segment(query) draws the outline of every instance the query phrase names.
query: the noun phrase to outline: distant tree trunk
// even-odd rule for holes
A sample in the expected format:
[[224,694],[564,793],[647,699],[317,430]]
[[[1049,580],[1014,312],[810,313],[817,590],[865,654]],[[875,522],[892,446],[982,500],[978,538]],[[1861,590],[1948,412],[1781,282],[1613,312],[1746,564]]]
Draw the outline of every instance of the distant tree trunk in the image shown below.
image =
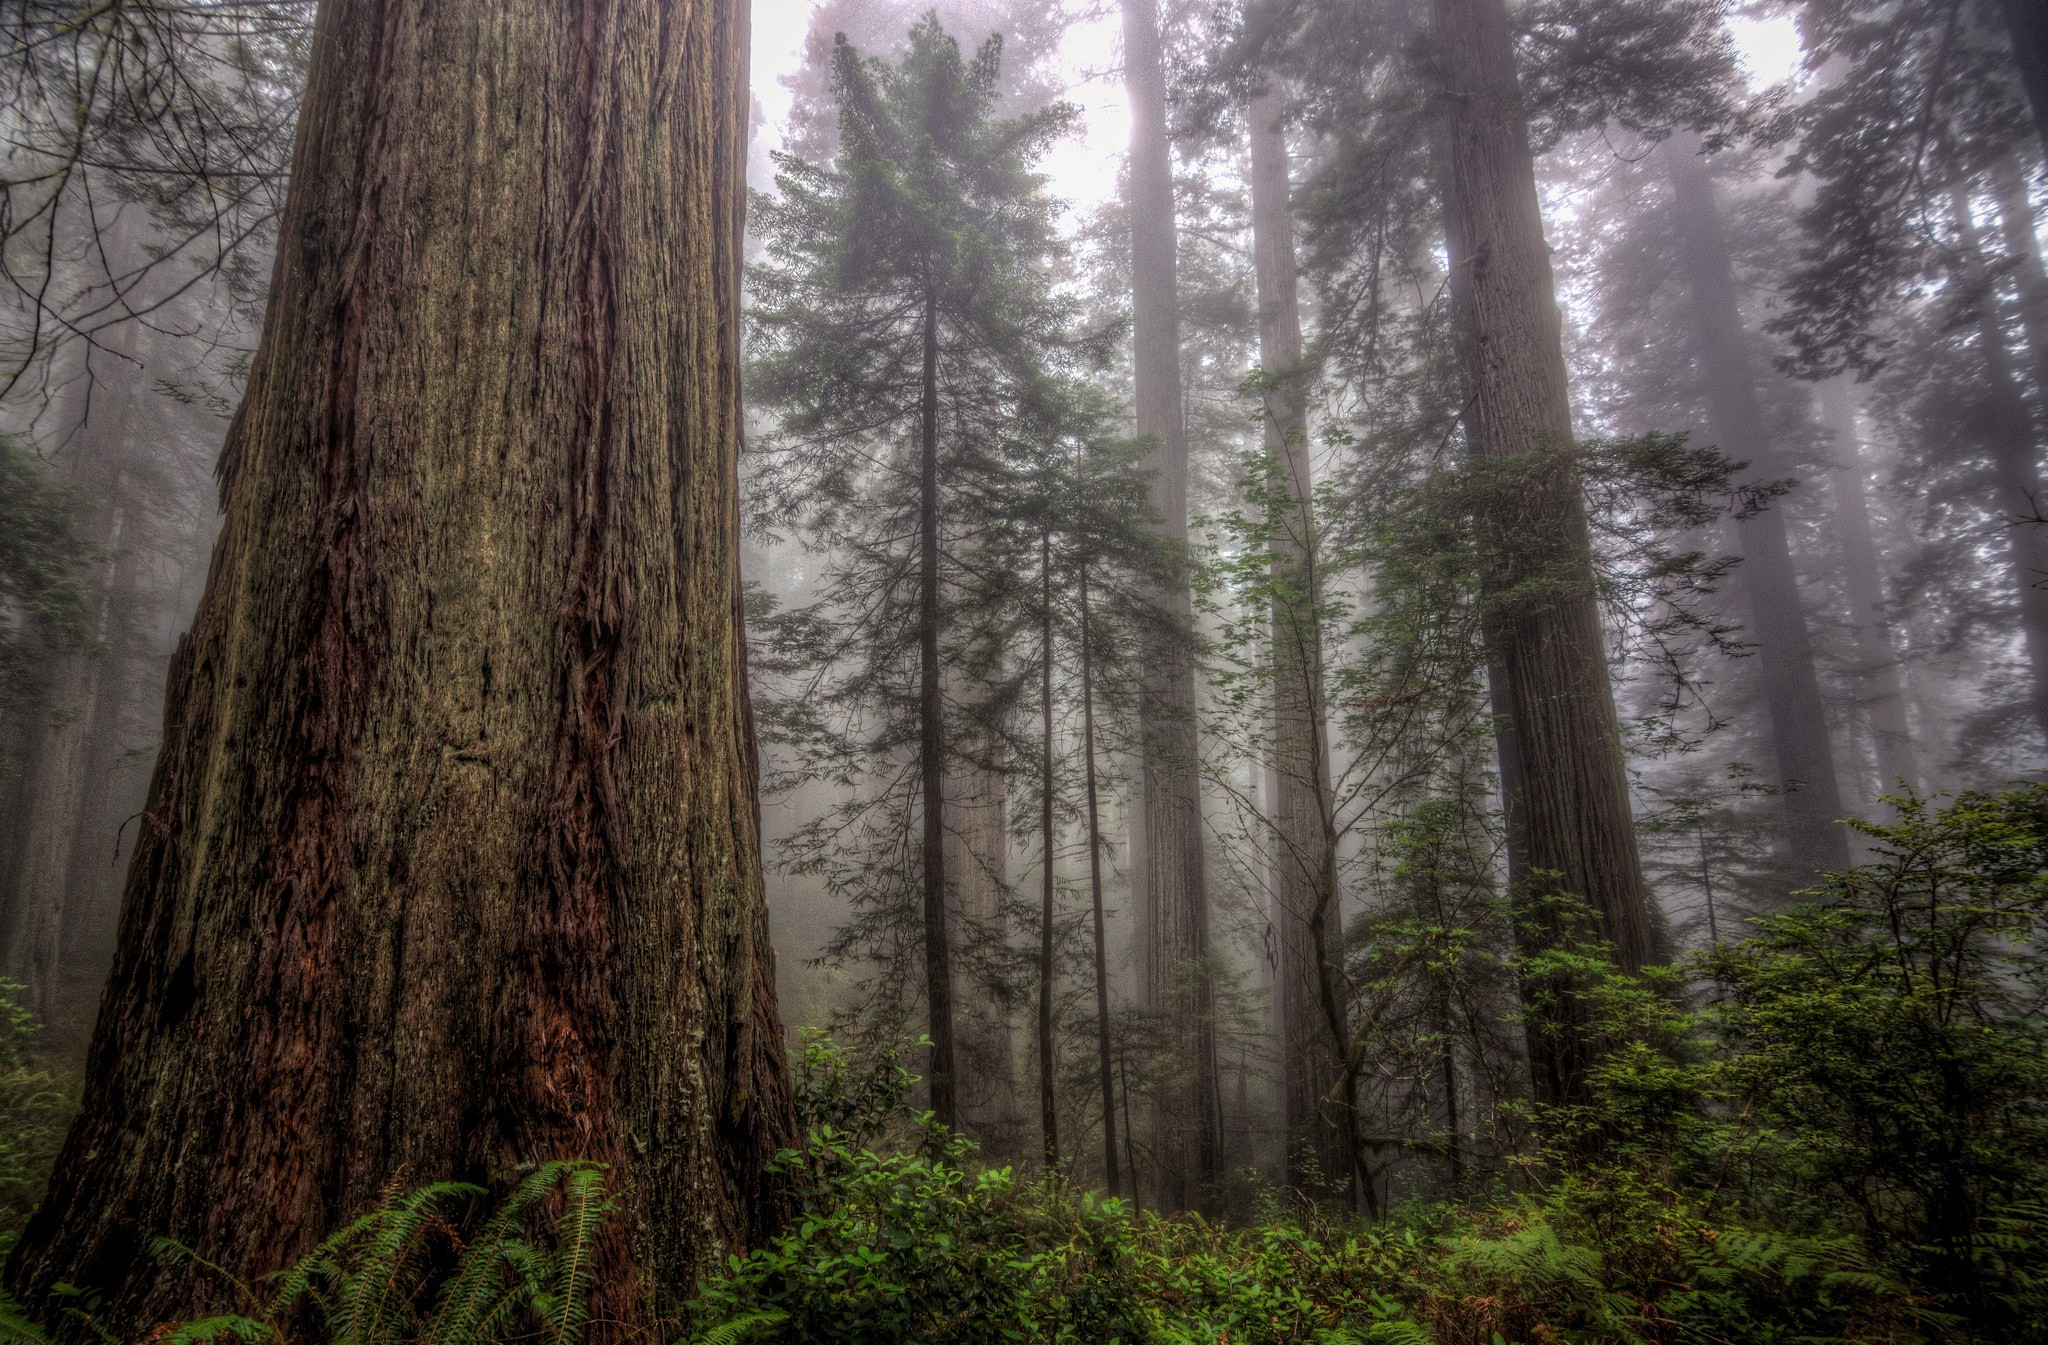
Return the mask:
[[[130,505],[123,463],[132,403],[129,390],[96,383],[88,361],[75,375],[62,419],[71,436],[62,455],[67,483],[77,490],[86,513],[83,537],[99,553],[90,560],[91,627],[81,644],[53,651],[45,672],[52,712],[36,728],[23,768],[24,806],[5,928],[5,975],[27,988],[26,1006],[46,1023],[54,1016],[63,972],[62,955],[76,882],[73,865],[78,828],[95,785],[87,773],[93,744],[100,730],[101,685],[107,670],[106,644]],[[132,326],[123,326],[114,338],[115,352],[126,355],[132,344]]]
[[1061,1163],[1056,1106],[1054,987],[1055,907],[1056,886],[1054,796],[1053,633],[1052,577],[1050,531],[1041,531],[1041,713],[1042,725],[1040,799],[1041,862],[1042,888],[1037,1023],[1040,1109],[1043,1156],[1047,1172],[1057,1171]]
[[[1803,873],[1846,870],[1851,857],[1832,745],[1782,500],[1737,523],[1743,564],[1737,578],[1747,593],[1781,794],[1788,856]],[[1664,151],[1671,181],[1674,228],[1690,300],[1691,333],[1711,439],[1724,454],[1750,464],[1753,476],[1770,482],[1791,475],[1766,429],[1737,300],[1731,250],[1721,218],[1710,169],[1701,155],[1698,137],[1681,136]]]
[[[1008,829],[1003,737],[985,722],[979,705],[960,715],[950,735],[945,800],[946,843],[945,872],[949,885],[948,934],[955,965],[956,1101],[964,1131],[990,1156],[1003,1157],[1017,1153],[1021,1124],[1005,965]],[[942,669],[942,702],[971,705],[989,689],[953,664]]]
[[926,286],[922,327],[922,392],[920,412],[920,581],[919,585],[920,749],[922,807],[923,927],[930,1048],[927,1075],[928,1101],[935,1120],[948,1128],[958,1128],[954,1029],[946,870],[945,747],[940,653],[941,573],[939,544],[938,419],[938,308],[935,290]]
[[[1584,499],[1568,454],[1572,426],[1560,325],[1504,0],[1432,0],[1447,85],[1445,211],[1453,311],[1466,391],[1465,425],[1480,458],[1529,463],[1526,482],[1479,519],[1496,715],[1503,726],[1502,774],[1513,874],[1526,895],[1538,884],[1576,895],[1590,905],[1620,967],[1635,971],[1651,957],[1651,929],[1593,580]],[[1585,1063],[1580,1033],[1567,1025],[1555,1034],[1535,1030],[1531,1044],[1536,1087],[1547,1099],[1579,1096]],[[1503,599],[1528,583],[1543,596]]]
[[1951,192],[1951,210],[1955,217],[1963,282],[1975,296],[1979,356],[1987,389],[1986,410],[1993,457],[1992,513],[2004,532],[2011,581],[2014,586],[2030,677],[2029,707],[2036,725],[2048,736],[2048,586],[2048,547],[2042,525],[2023,523],[2045,505],[2038,466],[2039,440],[2014,370],[1966,189]]
[[1275,593],[1271,621],[1275,720],[1267,783],[1274,855],[1272,877],[1288,1179],[1300,1187],[1311,1164],[1326,1182],[1340,1183],[1352,1164],[1344,1126],[1331,1115],[1343,1048],[1323,1010],[1321,980],[1336,968],[1324,965],[1323,949],[1334,948],[1340,929],[1321,653],[1320,580],[1310,447],[1308,442],[1289,165],[1281,93],[1271,86],[1249,103],[1250,188],[1261,367],[1266,375],[1264,443],[1278,470],[1280,491],[1270,550]]
[[2048,7],[2036,0],[2001,0],[2009,37],[2021,81],[2025,89],[2043,159],[2048,161]]
[[1079,574],[1080,660],[1079,672],[1083,709],[1084,775],[1095,983],[1098,1080],[1102,1105],[1106,1189],[1114,1196],[1122,1194],[1117,1128],[1117,1110],[1112,1051],[1109,984],[1107,968],[1100,823],[1093,695],[1093,658],[1088,567],[1084,559]]
[[[1169,1208],[1188,1208],[1204,1198],[1221,1171],[1222,1139],[1202,826],[1193,662],[1184,640],[1169,635],[1146,655],[1141,704],[1146,1010],[1170,1041],[1170,1063],[1184,1078],[1154,1102],[1162,1200]],[[1186,541],[1187,449],[1179,365],[1175,215],[1156,0],[1122,0],[1126,86],[1132,113],[1130,162],[1136,430],[1153,443],[1153,501],[1170,541]],[[1184,580],[1176,580],[1155,597],[1163,620],[1179,631],[1192,628],[1191,598]]]
[[1881,793],[1919,786],[1919,768],[1909,724],[1903,676],[1884,591],[1885,569],[1871,523],[1855,393],[1847,380],[1838,378],[1821,386],[1822,420],[1834,432],[1836,459],[1832,483],[1845,591],[1849,601],[1858,658],[1858,700],[1869,727]]
[[1991,177],[1998,201],[2003,245],[2012,262],[2011,274],[2018,293],[2022,325],[2032,366],[2032,379],[2039,397],[2048,398],[2048,271],[2044,271],[2024,170],[2016,160],[2007,157],[1994,164]]
[[[164,740],[136,850],[82,1104],[42,1205],[7,1264],[6,1287],[32,1314],[76,1337],[58,1283],[104,1290],[99,1323],[121,1340],[234,1297],[210,1263],[253,1283],[374,1202],[386,1182],[486,1176],[527,1160],[575,1156],[604,1162],[627,1200],[594,1260],[593,1317],[632,1335],[675,1307],[704,1268],[766,1230],[766,1164],[794,1135],[766,931],[737,563],[738,301],[746,88],[745,7],[625,0],[533,7],[484,0],[327,0],[320,8],[263,338],[221,461],[227,518],[201,605],[171,670]],[[152,1256],[155,1236],[181,1241],[196,1257]]]

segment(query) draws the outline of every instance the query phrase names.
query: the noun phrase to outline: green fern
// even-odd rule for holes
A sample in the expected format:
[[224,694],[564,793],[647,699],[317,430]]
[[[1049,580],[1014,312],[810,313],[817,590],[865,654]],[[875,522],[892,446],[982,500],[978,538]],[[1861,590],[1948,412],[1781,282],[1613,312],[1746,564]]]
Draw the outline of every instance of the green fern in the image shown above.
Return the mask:
[[47,1337],[36,1325],[22,1316],[16,1304],[5,1293],[0,1293],[0,1345],[47,1345]]
[[[286,1325],[309,1311],[323,1329],[318,1338],[335,1345],[479,1345],[533,1334],[534,1318],[554,1345],[575,1345],[588,1320],[594,1243],[617,1201],[606,1190],[606,1167],[593,1163],[551,1162],[528,1173],[466,1242],[457,1232],[460,1210],[487,1193],[480,1186],[446,1181],[402,1194],[390,1187],[376,1207],[323,1240],[310,1254],[265,1280],[266,1298],[222,1272],[245,1298],[245,1314],[219,1314],[177,1326],[162,1338],[169,1345],[284,1341]],[[563,1210],[539,1239],[532,1226],[538,1208],[558,1193]],[[198,1259],[181,1245],[160,1243],[162,1254]],[[0,1314],[0,1345],[10,1345],[7,1316]],[[40,1333],[19,1339],[43,1345]]]
[[780,1310],[764,1309],[750,1312],[701,1330],[696,1337],[696,1345],[741,1345],[757,1332],[779,1326],[789,1321],[789,1313]]

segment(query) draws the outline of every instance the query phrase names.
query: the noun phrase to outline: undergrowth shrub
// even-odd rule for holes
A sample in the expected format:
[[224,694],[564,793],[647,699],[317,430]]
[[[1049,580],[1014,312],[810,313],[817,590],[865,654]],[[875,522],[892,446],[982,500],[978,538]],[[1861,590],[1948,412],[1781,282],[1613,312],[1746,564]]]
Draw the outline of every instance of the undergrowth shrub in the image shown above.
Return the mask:
[[35,1018],[20,1002],[21,985],[0,979],[0,1259],[9,1252],[39,1200],[76,1102],[75,1091],[48,1069],[37,1053],[39,1028]]

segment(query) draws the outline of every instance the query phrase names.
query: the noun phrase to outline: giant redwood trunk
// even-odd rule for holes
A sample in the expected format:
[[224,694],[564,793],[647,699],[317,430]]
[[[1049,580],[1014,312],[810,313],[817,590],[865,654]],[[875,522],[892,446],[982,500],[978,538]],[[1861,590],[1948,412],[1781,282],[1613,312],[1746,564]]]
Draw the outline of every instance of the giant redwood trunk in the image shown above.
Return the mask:
[[320,9],[263,339],[222,462],[226,519],[202,603],[170,671],[165,735],[133,864],[82,1104],[42,1207],[7,1264],[7,1289],[60,1328],[60,1282],[104,1290],[103,1322],[121,1339],[232,1296],[198,1260],[153,1257],[149,1240],[166,1235],[245,1280],[280,1266],[375,1200],[384,1183],[487,1176],[528,1160],[573,1156],[605,1162],[627,1203],[603,1236],[592,1311],[623,1335],[689,1293],[697,1271],[764,1228],[764,1165],[793,1134],[765,925],[737,574],[738,284],[746,91],[744,7],[651,0],[325,0]]
[[[1774,505],[1737,523],[1742,565],[1739,578],[1747,596],[1783,811],[1787,858],[1804,874],[1847,869],[1849,846],[1832,744],[1784,509]],[[1791,472],[1767,432],[1737,301],[1732,256],[1710,172],[1695,137],[1682,137],[1667,149],[1675,230],[1689,301],[1694,361],[1706,405],[1708,431],[1715,446],[1763,480],[1784,480]]]
[[[1194,663],[1181,633],[1192,626],[1192,601],[1185,581],[1176,581],[1154,596],[1165,635],[1147,655],[1141,697],[1143,912],[1146,933],[1144,989],[1146,1011],[1165,1035],[1174,1082],[1155,1101],[1153,1144],[1161,1177],[1160,1200],[1169,1208],[1188,1208],[1221,1175],[1222,1143],[1201,810]],[[1179,361],[1175,213],[1156,0],[1122,0],[1126,88],[1133,118],[1129,164],[1134,338],[1134,395],[1137,433],[1152,442],[1153,503],[1169,541],[1186,540],[1188,456]]]
[[[1584,500],[1569,454],[1572,425],[1559,318],[1504,0],[1432,0],[1444,80],[1443,182],[1452,303],[1466,398],[1464,422],[1475,456],[1510,480],[1493,488],[1479,523],[1495,711],[1500,727],[1511,868],[1526,897],[1550,887],[1588,903],[1619,966],[1633,971],[1651,955],[1651,930],[1594,587]],[[1554,1098],[1578,1093],[1584,1065],[1578,1033],[1532,1033],[1538,1091]]]
[[1339,918],[1334,816],[1321,659],[1320,577],[1306,406],[1290,175],[1281,94],[1271,86],[1248,104],[1251,214],[1264,394],[1264,446],[1275,472],[1271,519],[1273,726],[1268,775],[1272,859],[1270,882],[1276,949],[1276,995],[1279,1008],[1287,1169],[1290,1183],[1302,1187],[1311,1167],[1337,1185],[1352,1166],[1346,1127],[1337,1114],[1348,1102],[1338,1098],[1343,1027],[1326,1013],[1325,982],[1337,977]]

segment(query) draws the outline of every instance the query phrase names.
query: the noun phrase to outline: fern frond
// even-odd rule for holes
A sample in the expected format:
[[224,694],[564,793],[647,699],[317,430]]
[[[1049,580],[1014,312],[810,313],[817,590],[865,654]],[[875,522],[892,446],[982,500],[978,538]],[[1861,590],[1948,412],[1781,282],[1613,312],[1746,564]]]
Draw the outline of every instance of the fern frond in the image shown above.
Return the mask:
[[258,1342],[281,1341],[282,1337],[270,1323],[237,1315],[222,1315],[182,1324],[161,1337],[162,1345],[205,1345],[209,1342],[228,1341]]
[[704,1329],[698,1334],[697,1345],[739,1345],[757,1331],[781,1325],[789,1320],[789,1313],[774,1309],[759,1309]]
[[607,1168],[602,1164],[578,1163],[567,1166],[563,1184],[564,1209],[556,1224],[555,1276],[550,1288],[548,1309],[543,1312],[554,1345],[574,1345],[588,1319],[588,1294],[592,1282],[596,1238],[617,1202],[606,1191]]
[[47,1337],[41,1329],[22,1314],[16,1304],[6,1294],[0,1294],[0,1345],[48,1345]]

